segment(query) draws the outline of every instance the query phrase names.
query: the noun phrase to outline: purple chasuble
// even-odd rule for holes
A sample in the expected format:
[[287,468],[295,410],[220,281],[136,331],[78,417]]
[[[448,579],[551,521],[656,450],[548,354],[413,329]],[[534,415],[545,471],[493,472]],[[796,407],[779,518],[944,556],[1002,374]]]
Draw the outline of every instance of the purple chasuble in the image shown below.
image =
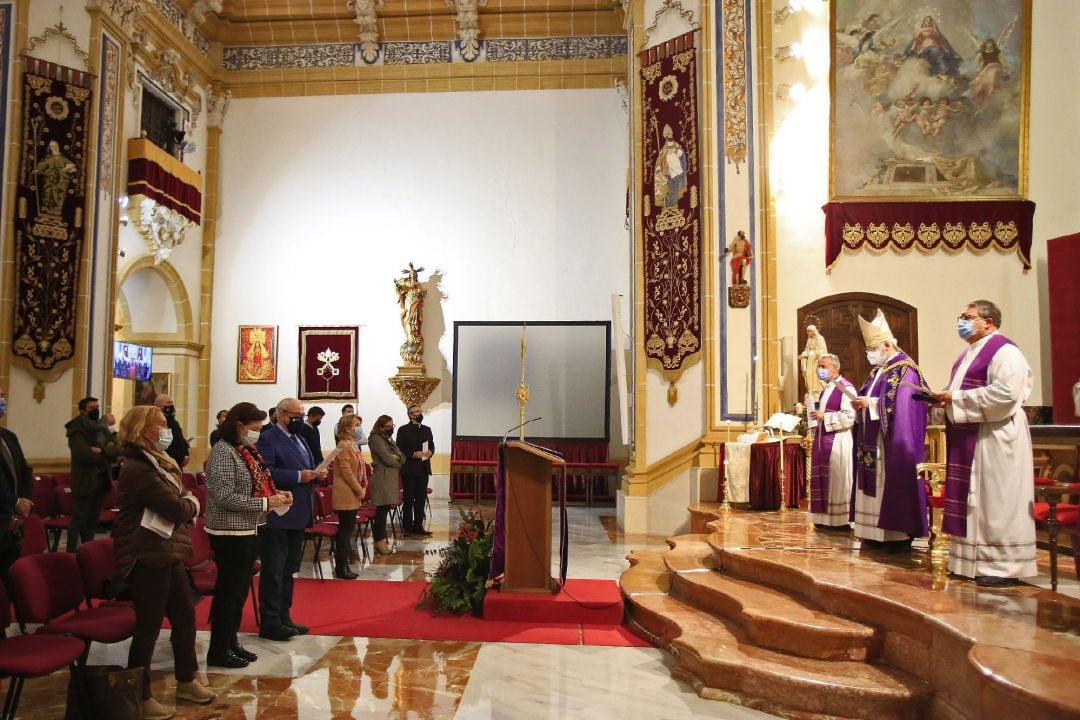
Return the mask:
[[[947,533],[959,537],[967,537],[967,504],[972,470],[980,423],[953,423],[946,417],[947,468],[945,490],[945,499],[942,530]],[[959,389],[966,390],[985,387],[988,379],[989,366],[993,358],[1002,347],[1015,344],[999,333],[990,337],[968,367]],[[955,362],[950,375],[950,387],[965,356],[966,350]]]
[[[821,420],[814,438],[811,455],[811,465],[810,502],[811,512],[824,513],[828,511],[829,474],[831,454],[836,431],[825,430],[825,421]],[[834,412],[839,411],[844,393],[840,386],[853,388],[852,384],[842,377],[838,377],[835,383],[838,387],[834,388],[824,408],[821,408],[823,412]]]
[[[855,467],[856,489],[871,497],[876,496],[876,470],[878,462],[884,462],[883,496],[877,528],[907,533],[911,537],[925,537],[928,531],[925,486],[917,481],[916,465],[924,460],[928,408],[926,404],[912,398],[915,389],[903,383],[925,388],[926,383],[917,365],[905,353],[898,353],[885,362],[878,382],[871,393],[874,377],[872,373],[858,394],[878,403],[878,420],[871,420],[868,410],[857,413],[855,448]],[[879,435],[882,439],[883,458],[878,458],[877,445]],[[853,521],[856,493],[852,493],[850,517]]]

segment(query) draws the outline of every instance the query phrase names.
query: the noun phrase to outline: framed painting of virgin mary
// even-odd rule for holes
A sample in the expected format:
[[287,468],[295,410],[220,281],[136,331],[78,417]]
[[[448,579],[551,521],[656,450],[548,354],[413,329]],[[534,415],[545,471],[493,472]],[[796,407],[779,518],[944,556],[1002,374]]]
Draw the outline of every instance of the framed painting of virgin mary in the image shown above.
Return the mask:
[[239,329],[237,366],[237,383],[246,384],[262,383],[271,384],[277,382],[277,345],[278,335],[277,326],[253,325],[241,325]]
[[931,6],[908,0],[834,0],[831,4],[831,195],[834,200],[1019,199],[1026,197],[1026,180],[1031,0],[939,0]]

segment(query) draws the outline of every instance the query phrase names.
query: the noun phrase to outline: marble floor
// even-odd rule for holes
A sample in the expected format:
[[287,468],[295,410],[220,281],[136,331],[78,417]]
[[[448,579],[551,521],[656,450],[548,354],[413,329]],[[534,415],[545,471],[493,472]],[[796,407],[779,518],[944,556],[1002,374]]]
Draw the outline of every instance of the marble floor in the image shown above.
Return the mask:
[[[596,718],[704,718],[742,720],[773,717],[751,709],[699,698],[687,685],[670,677],[670,656],[655,648],[570,646],[506,643],[448,642],[304,635],[281,644],[245,634],[240,641],[260,658],[246,669],[202,671],[199,678],[219,695],[209,706],[177,705],[177,719],[257,720],[375,718],[545,719]],[[664,537],[624,535],[616,530],[613,507],[569,509],[570,578],[617,578],[629,566],[624,557],[632,549],[664,543]],[[457,523],[457,507],[436,503],[430,528],[434,535],[426,540],[401,539],[395,553],[355,567],[363,580],[423,581],[425,571],[437,566],[438,556],[428,553],[446,543]],[[18,717],[48,720],[64,718],[66,672],[26,682]],[[175,681],[170,674],[171,653],[166,630],[159,640],[152,668],[154,696],[170,707],[174,704]],[[94,645],[89,663],[125,665],[127,642],[109,646]],[[209,633],[199,632],[197,640],[200,663],[204,657]],[[300,575],[313,576],[310,548]],[[303,608],[294,608],[294,618],[303,623]],[[323,569],[330,578],[330,565],[323,559]]]

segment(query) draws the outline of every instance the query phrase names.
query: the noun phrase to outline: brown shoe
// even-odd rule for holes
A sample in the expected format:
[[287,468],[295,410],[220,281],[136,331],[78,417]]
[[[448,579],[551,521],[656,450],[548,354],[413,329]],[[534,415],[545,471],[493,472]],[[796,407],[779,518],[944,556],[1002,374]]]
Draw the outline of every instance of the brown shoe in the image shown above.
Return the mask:
[[386,540],[382,540],[375,543],[375,550],[377,554],[382,555],[388,555],[393,554],[394,551],[390,548]]

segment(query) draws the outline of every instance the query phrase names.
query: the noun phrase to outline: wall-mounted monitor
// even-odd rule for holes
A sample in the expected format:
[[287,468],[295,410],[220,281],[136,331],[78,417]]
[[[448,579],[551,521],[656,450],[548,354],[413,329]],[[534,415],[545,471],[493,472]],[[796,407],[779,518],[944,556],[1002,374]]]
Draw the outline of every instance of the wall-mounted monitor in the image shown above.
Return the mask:
[[153,351],[151,347],[119,341],[114,341],[113,372],[113,378],[147,381],[151,379]]

